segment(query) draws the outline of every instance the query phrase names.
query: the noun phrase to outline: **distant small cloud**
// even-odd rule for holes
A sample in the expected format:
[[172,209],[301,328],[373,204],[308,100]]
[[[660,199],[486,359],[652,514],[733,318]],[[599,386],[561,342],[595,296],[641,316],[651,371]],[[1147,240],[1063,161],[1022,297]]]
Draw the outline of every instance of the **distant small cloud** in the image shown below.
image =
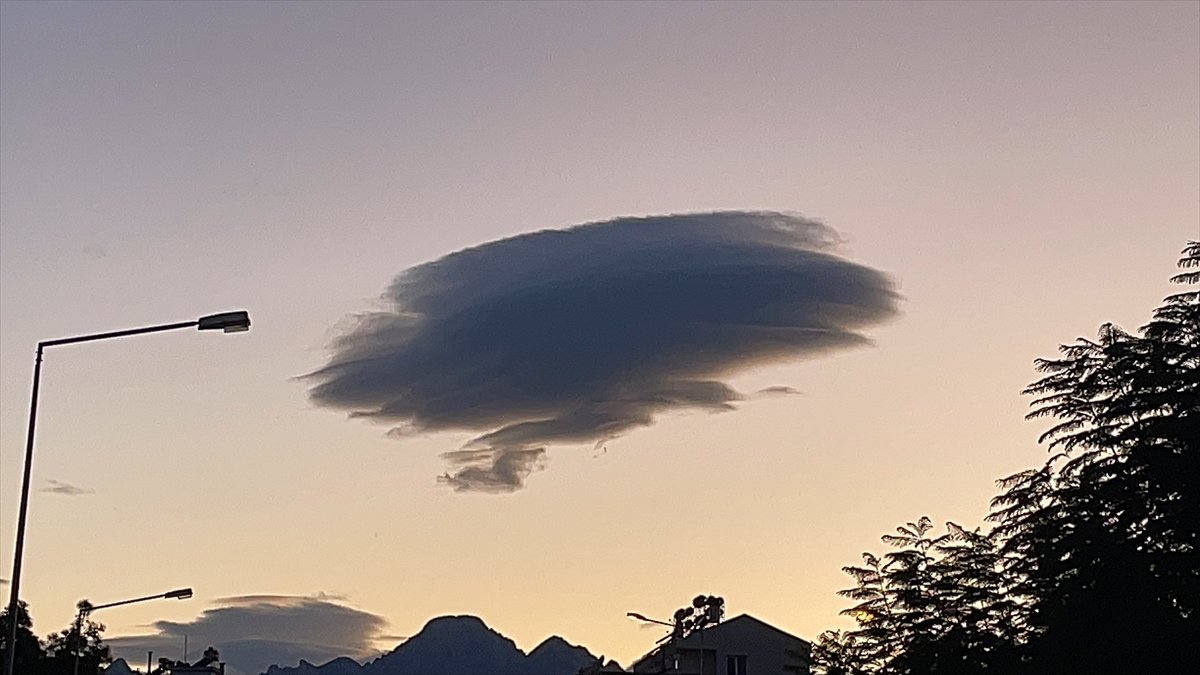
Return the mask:
[[272,664],[294,666],[302,659],[315,663],[323,663],[341,656],[363,659],[379,653],[376,643],[386,637],[387,622],[383,617],[330,600],[328,595],[322,593],[310,596],[276,595],[249,595],[220,598],[193,620],[183,622],[161,621],[154,623],[155,634],[106,638],[116,657],[123,657],[132,662],[145,656],[147,650],[173,658],[182,658],[180,650],[185,634],[196,650],[189,656],[195,661],[204,648],[211,645],[218,649],[230,675],[262,673]]
[[[466,431],[476,435],[461,449],[443,454],[451,469],[438,480],[457,491],[512,492],[544,464],[546,448],[552,444],[602,443],[677,411],[728,412],[746,398],[724,381],[745,367],[828,354],[869,343],[862,331],[895,315],[898,296],[890,276],[836,255],[840,236],[823,223],[792,214],[758,211],[727,211],[618,219],[526,234],[468,248],[400,273],[382,296],[383,309],[359,315],[331,344],[328,364],[307,376],[313,403],[393,426],[389,436],[400,437],[442,431]],[[789,387],[770,387],[764,394],[794,394]]]
[[94,494],[95,490],[91,488],[84,488],[76,486],[66,482],[48,478],[47,482],[49,485],[40,489],[39,492],[71,496],[75,496],[87,494]]
[[754,393],[761,396],[789,396],[802,394],[798,389],[788,386],[770,386],[758,390]]
[[256,594],[233,596],[227,596],[214,599],[212,603],[218,605],[236,606],[241,605],[268,605],[285,606],[301,604],[312,601],[340,602],[349,599],[344,595],[328,593],[322,591],[306,596],[261,594]]
[[107,247],[101,244],[95,243],[84,245],[81,250],[84,255],[95,260],[103,259],[108,256],[108,252]]

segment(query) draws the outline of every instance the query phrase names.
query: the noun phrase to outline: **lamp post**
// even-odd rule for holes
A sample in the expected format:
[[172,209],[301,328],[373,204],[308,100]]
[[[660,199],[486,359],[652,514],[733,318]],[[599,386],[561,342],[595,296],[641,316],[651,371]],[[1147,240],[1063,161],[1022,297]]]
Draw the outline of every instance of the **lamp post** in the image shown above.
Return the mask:
[[6,674],[15,675],[17,620],[20,582],[30,483],[41,367],[44,348],[49,347],[195,327],[200,330],[220,330],[227,333],[248,331],[251,324],[248,313],[244,311],[235,311],[204,316],[196,320],[42,341],[37,345],[24,464],[24,468],[11,579],[9,611],[11,625]]
[[78,675],[83,636],[82,631],[83,622],[93,611],[124,605],[159,599],[177,599],[184,600],[192,597],[193,593],[192,588],[182,588],[158,594],[98,605],[94,605],[85,599],[77,603],[77,617],[75,622],[76,642],[74,666],[74,675]]
[[627,612],[625,616],[644,622],[666,626],[672,628],[672,632],[657,641],[656,644],[663,642],[673,637],[682,637],[682,625],[678,619],[673,623],[671,623],[647,617],[639,613],[633,612]]
[[659,624],[670,627],[674,627],[675,624],[666,622],[660,620],[649,618],[641,614],[633,612],[627,612],[626,616],[643,622]]

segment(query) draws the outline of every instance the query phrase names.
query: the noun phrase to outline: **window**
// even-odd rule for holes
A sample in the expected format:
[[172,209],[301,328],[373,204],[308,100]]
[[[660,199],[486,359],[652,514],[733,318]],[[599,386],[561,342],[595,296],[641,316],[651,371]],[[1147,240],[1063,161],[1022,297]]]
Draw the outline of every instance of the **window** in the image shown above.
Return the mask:
[[727,675],[747,675],[747,655],[727,655]]

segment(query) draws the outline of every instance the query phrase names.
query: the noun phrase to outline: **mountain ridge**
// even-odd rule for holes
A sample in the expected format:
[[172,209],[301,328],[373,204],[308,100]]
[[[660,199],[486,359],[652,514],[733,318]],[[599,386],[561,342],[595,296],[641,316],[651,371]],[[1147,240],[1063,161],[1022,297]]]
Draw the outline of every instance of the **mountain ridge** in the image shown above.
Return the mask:
[[271,665],[262,675],[573,675],[581,669],[597,662],[599,658],[584,647],[571,644],[559,636],[549,636],[528,653],[520,649],[514,641],[489,627],[478,617],[470,615],[447,615],[433,618],[416,634],[385,654],[362,664],[348,657],[339,657],[321,665],[315,665],[303,660],[296,666]]

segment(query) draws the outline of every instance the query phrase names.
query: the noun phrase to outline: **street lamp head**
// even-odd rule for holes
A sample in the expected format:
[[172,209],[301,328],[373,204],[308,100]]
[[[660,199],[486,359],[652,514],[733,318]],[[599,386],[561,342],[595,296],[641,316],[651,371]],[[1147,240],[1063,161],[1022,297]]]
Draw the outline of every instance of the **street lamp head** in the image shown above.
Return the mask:
[[191,598],[193,594],[192,588],[183,588],[181,589],[173,590],[165,593],[163,597],[170,599],[172,598],[181,600]]
[[202,317],[197,321],[198,330],[221,330],[226,333],[249,331],[251,322],[247,311],[236,311],[216,314]]

